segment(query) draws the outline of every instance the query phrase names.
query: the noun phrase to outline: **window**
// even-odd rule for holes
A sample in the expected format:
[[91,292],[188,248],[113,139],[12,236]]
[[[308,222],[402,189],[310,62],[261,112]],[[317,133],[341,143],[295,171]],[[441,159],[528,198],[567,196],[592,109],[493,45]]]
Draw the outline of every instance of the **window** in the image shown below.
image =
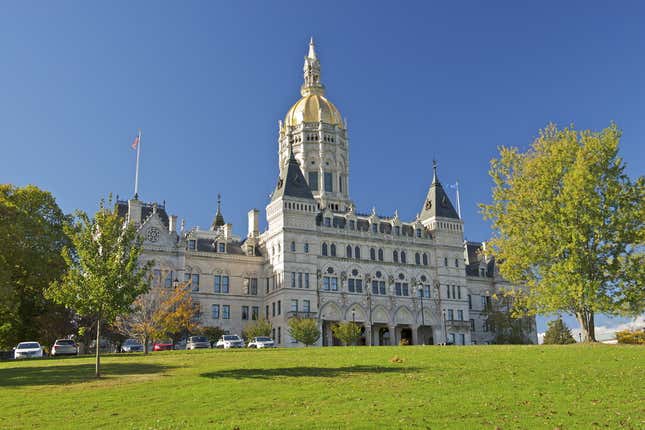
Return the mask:
[[462,295],[461,297],[461,286],[457,286],[457,298],[460,299],[461,299]]
[[227,252],[226,251],[225,243],[219,243],[218,246],[218,252],[223,253]]
[[357,245],[354,250],[354,255],[356,259],[360,259],[361,257],[360,253],[360,249]]
[[421,292],[423,298],[430,298],[431,296],[431,286],[429,285],[423,285]]
[[343,176],[339,175],[338,180],[339,178],[339,192],[343,193]]
[[266,293],[268,294],[270,290],[270,278],[266,278],[265,290],[265,294]]
[[303,288],[303,274],[302,272],[298,272],[298,288]]
[[293,272],[291,274],[291,288],[296,288],[296,274],[297,273]]
[[448,320],[452,321],[453,319],[454,321],[454,313],[453,309],[448,309]]
[[274,301],[272,304],[272,317],[275,317],[276,313],[276,305],[275,307],[276,303]]
[[282,301],[278,300],[277,305],[277,314],[280,315],[281,315],[281,302]]
[[335,244],[331,244],[330,249],[330,253],[332,257],[335,257],[336,255],[336,246]]
[[196,241],[194,240],[189,240],[188,243],[188,249],[192,251],[194,251],[196,248]]
[[164,287],[167,288],[171,288],[173,283],[173,277],[174,271],[169,271],[165,279],[164,280]]
[[214,293],[229,293],[229,277],[226,275],[215,275],[214,278]]
[[298,312],[298,300],[296,299],[292,299],[291,302],[291,312]]
[[199,291],[199,274],[192,274],[191,278],[192,290],[193,291]]
[[327,227],[331,227],[331,218],[327,217],[325,217],[324,220],[324,225]]
[[448,259],[446,256],[444,259],[444,266],[447,267],[448,267]]
[[451,298],[450,291],[450,285],[446,285],[446,296],[447,298]]
[[384,260],[384,256],[383,249],[379,249],[378,252],[378,259],[379,261],[383,261]]
[[292,241],[291,244],[290,249],[291,247],[291,252],[296,252],[296,245],[295,241]]
[[309,185],[311,191],[318,191],[319,187],[318,178],[318,172],[310,172],[308,173]]
[[422,256],[423,265],[427,266],[428,264],[428,256],[425,252]]
[[354,293],[362,293],[362,279],[350,278],[348,280],[348,291]]
[[396,251],[393,251],[393,260],[394,262],[398,262],[398,251],[394,250]]
[[449,336],[449,340],[451,344],[455,344],[455,335],[454,333],[450,333]]
[[486,272],[484,268],[480,268],[480,275],[481,277],[485,277]]
[[398,282],[396,283],[395,284],[395,295],[400,296],[408,296],[409,294],[409,288],[408,283],[404,283]]
[[464,319],[464,317],[463,310],[457,310],[457,319],[461,321],[465,320]]
[[242,309],[241,315],[241,319],[244,320],[248,320],[249,318],[249,307],[247,306],[242,306],[241,311]]
[[346,250],[346,258],[352,258],[352,247],[349,245],[347,245]]
[[421,263],[421,258],[419,253],[415,253],[415,263],[416,265],[420,265]]
[[230,319],[230,305],[222,305],[222,319]]
[[385,295],[386,293],[385,282],[383,281],[372,281],[372,294],[377,295]]
[[370,260],[375,261],[376,259],[376,252],[374,248],[370,248]]
[[378,231],[378,225],[376,223],[372,223],[372,231],[373,233],[377,233]]
[[461,333],[463,334],[459,334],[459,339],[460,345],[465,345],[465,334]]
[[455,262],[455,267],[459,267],[459,261],[456,257]]
[[305,283],[304,286],[306,288],[310,288],[309,277],[309,273],[305,273],[304,276]]
[[249,288],[249,292],[247,292],[251,295],[256,295],[257,297],[258,291],[258,282],[257,278],[249,278],[248,280]]
[[469,293],[468,296],[468,303],[469,309],[473,309],[472,304],[472,297]]
[[281,344],[281,327],[278,327],[277,330],[277,340],[278,344]]
[[252,308],[251,319],[254,320],[258,320],[259,316],[259,306],[253,306]]
[[326,243],[323,243],[321,252],[323,256],[327,256],[328,254],[328,247]]
[[452,298],[455,299],[457,298],[456,293],[456,286],[454,285],[452,285]]
[[332,173],[328,172],[324,172],[324,191],[328,192],[332,192],[333,190],[333,186]]
[[269,320],[269,305],[265,305],[265,319]]
[[401,251],[400,256],[401,263],[406,264],[406,255],[405,251]]
[[309,244],[306,242],[304,245],[304,251],[305,253],[309,253]]
[[214,319],[219,319],[220,315],[220,305],[218,304],[212,304],[211,309],[211,318]]
[[416,229],[416,236],[417,238],[421,238],[422,236],[422,230],[420,229]]
[[475,320],[473,319],[468,320],[470,321],[470,325],[471,331],[475,331]]
[[337,291],[338,289],[337,281],[337,277],[334,277],[326,276],[324,277],[323,278],[323,289],[327,291]]
[[302,307],[303,312],[310,312],[310,300],[303,300]]
[[394,227],[395,235],[399,236],[401,232],[401,230],[400,226],[396,226]]

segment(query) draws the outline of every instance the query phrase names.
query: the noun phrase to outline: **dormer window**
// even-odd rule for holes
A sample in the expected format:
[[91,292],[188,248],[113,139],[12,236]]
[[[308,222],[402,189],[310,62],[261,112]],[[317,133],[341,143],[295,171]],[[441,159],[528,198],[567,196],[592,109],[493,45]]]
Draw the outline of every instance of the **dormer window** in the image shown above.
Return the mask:
[[324,225],[327,227],[331,227],[331,218],[327,217],[325,217],[324,220]]
[[372,226],[372,231],[373,233],[377,233],[378,231],[378,225],[375,223],[373,223]]
[[422,236],[422,230],[420,229],[416,229],[416,234],[417,238],[421,238]]
[[400,226],[396,226],[394,227],[395,235],[398,236],[399,236],[401,232],[401,230]]
[[356,226],[356,224],[354,220],[350,220],[349,222],[349,226],[350,230],[355,230]]
[[194,251],[196,248],[196,240],[189,240],[188,243],[188,249],[192,251]]
[[225,243],[218,243],[218,252],[223,253],[227,252],[226,251],[226,248]]

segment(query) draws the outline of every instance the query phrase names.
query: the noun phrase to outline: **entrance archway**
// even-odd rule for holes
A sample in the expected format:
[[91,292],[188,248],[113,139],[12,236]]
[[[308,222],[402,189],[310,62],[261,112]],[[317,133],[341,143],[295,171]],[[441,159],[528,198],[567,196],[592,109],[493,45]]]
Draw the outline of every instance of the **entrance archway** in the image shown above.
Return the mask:
[[378,337],[379,335],[379,345],[390,345],[390,333],[388,328],[387,327],[383,327],[379,329]]
[[412,345],[412,331],[409,327],[405,327],[401,329],[401,333],[400,335],[401,341],[407,340],[407,345]]

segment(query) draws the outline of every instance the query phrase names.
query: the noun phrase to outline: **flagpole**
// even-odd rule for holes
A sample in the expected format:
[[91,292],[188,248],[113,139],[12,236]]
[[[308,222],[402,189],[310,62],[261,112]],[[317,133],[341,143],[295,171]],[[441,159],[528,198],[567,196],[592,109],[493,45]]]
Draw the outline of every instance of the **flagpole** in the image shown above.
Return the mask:
[[456,190],[457,204],[458,215],[461,220],[460,200],[459,187],[459,183],[460,182],[456,181],[455,186]]
[[134,198],[138,200],[138,188],[139,166],[140,155],[141,141],[141,131],[139,128],[138,133],[137,149],[136,160],[135,177]]

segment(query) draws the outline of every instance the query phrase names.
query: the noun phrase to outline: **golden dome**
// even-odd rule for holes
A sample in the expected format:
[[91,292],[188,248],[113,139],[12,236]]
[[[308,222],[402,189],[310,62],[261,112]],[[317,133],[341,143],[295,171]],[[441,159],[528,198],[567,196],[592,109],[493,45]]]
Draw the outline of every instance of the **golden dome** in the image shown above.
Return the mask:
[[343,128],[342,117],[338,109],[322,95],[313,93],[305,95],[292,106],[287,113],[285,119],[285,125],[290,126],[295,126],[304,122],[309,123],[321,122]]

